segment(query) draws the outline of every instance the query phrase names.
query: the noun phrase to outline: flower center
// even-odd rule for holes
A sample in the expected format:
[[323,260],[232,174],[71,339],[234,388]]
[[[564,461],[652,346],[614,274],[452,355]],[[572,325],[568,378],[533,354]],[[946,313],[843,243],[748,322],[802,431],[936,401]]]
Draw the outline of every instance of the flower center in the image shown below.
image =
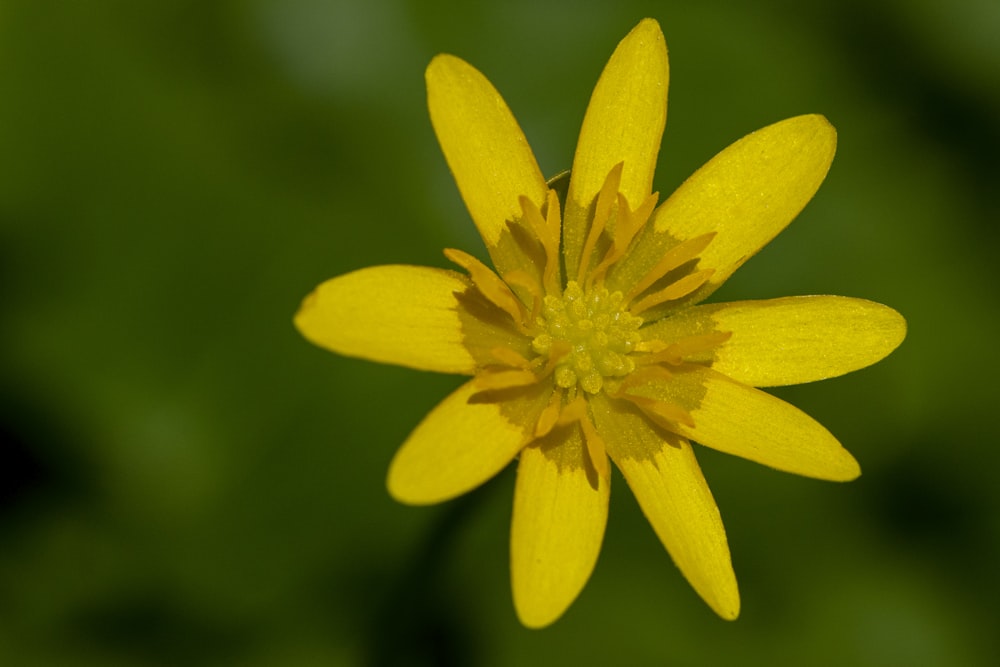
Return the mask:
[[567,389],[579,384],[585,392],[593,394],[601,391],[606,377],[622,377],[635,370],[635,363],[629,355],[642,340],[639,330],[643,320],[620,309],[625,297],[621,292],[610,293],[604,287],[595,287],[585,292],[576,281],[570,281],[561,298],[552,294],[545,297],[538,325],[545,330],[533,339],[532,348],[537,354],[550,356],[555,362],[554,376],[557,386]]

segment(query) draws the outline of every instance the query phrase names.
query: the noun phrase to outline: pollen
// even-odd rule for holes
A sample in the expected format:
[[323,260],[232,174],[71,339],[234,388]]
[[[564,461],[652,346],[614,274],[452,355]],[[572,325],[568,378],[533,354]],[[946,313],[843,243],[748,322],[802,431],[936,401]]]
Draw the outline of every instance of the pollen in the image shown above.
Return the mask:
[[609,292],[605,287],[593,287],[585,292],[576,281],[570,281],[561,297],[551,294],[545,297],[537,323],[543,331],[532,340],[532,348],[537,354],[549,357],[554,364],[555,384],[561,388],[570,389],[578,384],[586,393],[595,394],[603,389],[605,378],[626,376],[637,367],[631,355],[642,341],[639,329],[643,320],[623,310],[624,295],[620,292]]

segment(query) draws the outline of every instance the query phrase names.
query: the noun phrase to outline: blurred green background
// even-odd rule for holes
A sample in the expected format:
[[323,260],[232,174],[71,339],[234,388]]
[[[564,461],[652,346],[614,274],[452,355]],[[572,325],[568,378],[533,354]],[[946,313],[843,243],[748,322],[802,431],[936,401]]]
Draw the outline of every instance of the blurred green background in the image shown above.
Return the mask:
[[[994,665],[999,658],[1000,508],[996,353],[1000,152],[1000,7],[995,0],[851,0],[739,2],[443,2],[339,0],[6,2],[0,10],[0,665],[551,665],[555,664],[716,665]],[[828,426],[860,460],[865,475],[847,486],[801,479],[699,448],[699,456],[726,522],[743,599],[741,620],[718,621],[676,572],[620,477],[616,477],[605,547],[590,584],[562,620],[540,633],[519,627],[510,602],[507,545],[513,470],[464,499],[430,509],[398,506],[383,489],[386,467],[399,442],[459,380],[340,358],[308,345],[290,325],[297,303],[321,280],[362,266],[397,262],[445,266],[442,246],[483,251],[437,147],[424,106],[423,69],[435,52],[452,51],[480,68],[505,95],[549,175],[568,167],[590,90],[615,45],[643,15],[660,20],[671,54],[670,111],[655,186],[665,195],[721,148],[755,128],[801,113],[824,112],[839,130],[839,154],[819,195],[791,227],[735,276],[715,300],[823,293],[859,296],[890,304],[908,317],[909,338],[886,362],[840,379],[777,391]]]

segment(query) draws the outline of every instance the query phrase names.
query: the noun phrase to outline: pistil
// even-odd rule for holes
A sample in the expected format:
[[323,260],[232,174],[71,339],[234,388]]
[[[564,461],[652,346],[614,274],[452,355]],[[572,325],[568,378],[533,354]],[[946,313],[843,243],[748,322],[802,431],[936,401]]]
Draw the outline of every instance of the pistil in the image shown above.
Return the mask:
[[578,384],[585,392],[593,394],[602,390],[605,378],[626,376],[636,368],[631,355],[642,340],[639,330],[643,320],[622,310],[624,298],[620,291],[611,293],[604,287],[595,287],[585,292],[576,281],[570,281],[561,297],[551,294],[545,297],[541,314],[536,323],[544,330],[532,340],[532,349],[540,355],[551,356],[555,352],[561,353],[554,370],[555,382],[558,387],[569,389]]

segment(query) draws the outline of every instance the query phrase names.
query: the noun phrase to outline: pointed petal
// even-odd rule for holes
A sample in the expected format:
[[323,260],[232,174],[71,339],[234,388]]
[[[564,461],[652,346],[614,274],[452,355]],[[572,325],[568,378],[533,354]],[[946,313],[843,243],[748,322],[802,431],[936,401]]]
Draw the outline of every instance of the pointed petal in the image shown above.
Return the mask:
[[578,595],[588,580],[598,558],[607,519],[609,492],[609,480],[593,474],[586,464],[583,443],[579,428],[557,428],[552,434],[522,451],[518,469],[511,534],[511,563],[513,596],[518,615],[525,627],[543,628],[558,619]]
[[437,137],[464,201],[488,248],[492,252],[507,227],[507,221],[519,219],[523,213],[519,199],[523,195],[541,209],[546,200],[547,186],[524,134],[504,100],[483,74],[459,58],[445,54],[434,58],[425,71],[430,115]]
[[639,207],[651,192],[653,176],[666,116],[668,73],[667,51],[660,27],[654,19],[643,19],[619,44],[602,73],[590,100],[582,127],[573,163],[564,219],[564,251],[568,276],[575,276],[587,232],[587,221],[594,201],[612,168],[619,163],[624,162],[620,190],[631,207]]
[[738,617],[740,605],[738,589],[721,516],[688,442],[659,430],[624,402],[613,401],[603,396],[592,401],[594,419],[612,458],[623,474],[653,528],[678,567],[695,590],[718,615],[729,620]]
[[888,355],[901,343],[906,333],[906,323],[902,316],[891,308],[866,300],[834,296],[809,296],[694,306],[643,328],[644,340],[658,339],[665,342],[714,331],[731,332],[732,336],[722,345],[691,360],[711,362],[713,369],[742,383],[759,387],[798,384],[842,375],[875,363]]
[[644,387],[635,389],[635,393],[671,401],[686,408],[694,421],[694,429],[679,423],[675,428],[676,432],[705,446],[754,461],[783,471],[831,481],[848,481],[860,476],[860,467],[850,453],[819,423],[797,408],[771,395],[735,381],[711,369],[693,365],[677,372],[667,382],[652,382]]
[[460,306],[456,294],[469,289],[470,282],[455,272],[418,266],[392,265],[366,268],[331,279],[318,286],[303,302],[294,319],[295,325],[306,338],[315,344],[340,354],[438,372],[471,374],[475,368],[473,357],[464,345]]
[[715,269],[707,284],[690,296],[684,298],[683,303],[695,303],[702,300],[724,282],[739,266],[763,247],[793,220],[813,196],[827,173],[835,152],[836,131],[822,115],[805,115],[785,120],[752,133],[723,150],[681,185],[653,214],[653,223],[638,240],[633,252],[623,260],[609,282],[609,287],[626,291],[630,285],[640,280],[664,253],[681,242],[712,232],[718,233],[700,256],[699,269]]
[[522,448],[542,409],[546,404],[550,392],[539,386],[517,392],[514,398],[501,402],[482,402],[473,397],[480,391],[474,380],[460,387],[435,408],[417,427],[397,452],[390,465],[387,483],[390,494],[399,501],[410,504],[430,504],[450,499],[471,490],[491,478],[506,466]]

